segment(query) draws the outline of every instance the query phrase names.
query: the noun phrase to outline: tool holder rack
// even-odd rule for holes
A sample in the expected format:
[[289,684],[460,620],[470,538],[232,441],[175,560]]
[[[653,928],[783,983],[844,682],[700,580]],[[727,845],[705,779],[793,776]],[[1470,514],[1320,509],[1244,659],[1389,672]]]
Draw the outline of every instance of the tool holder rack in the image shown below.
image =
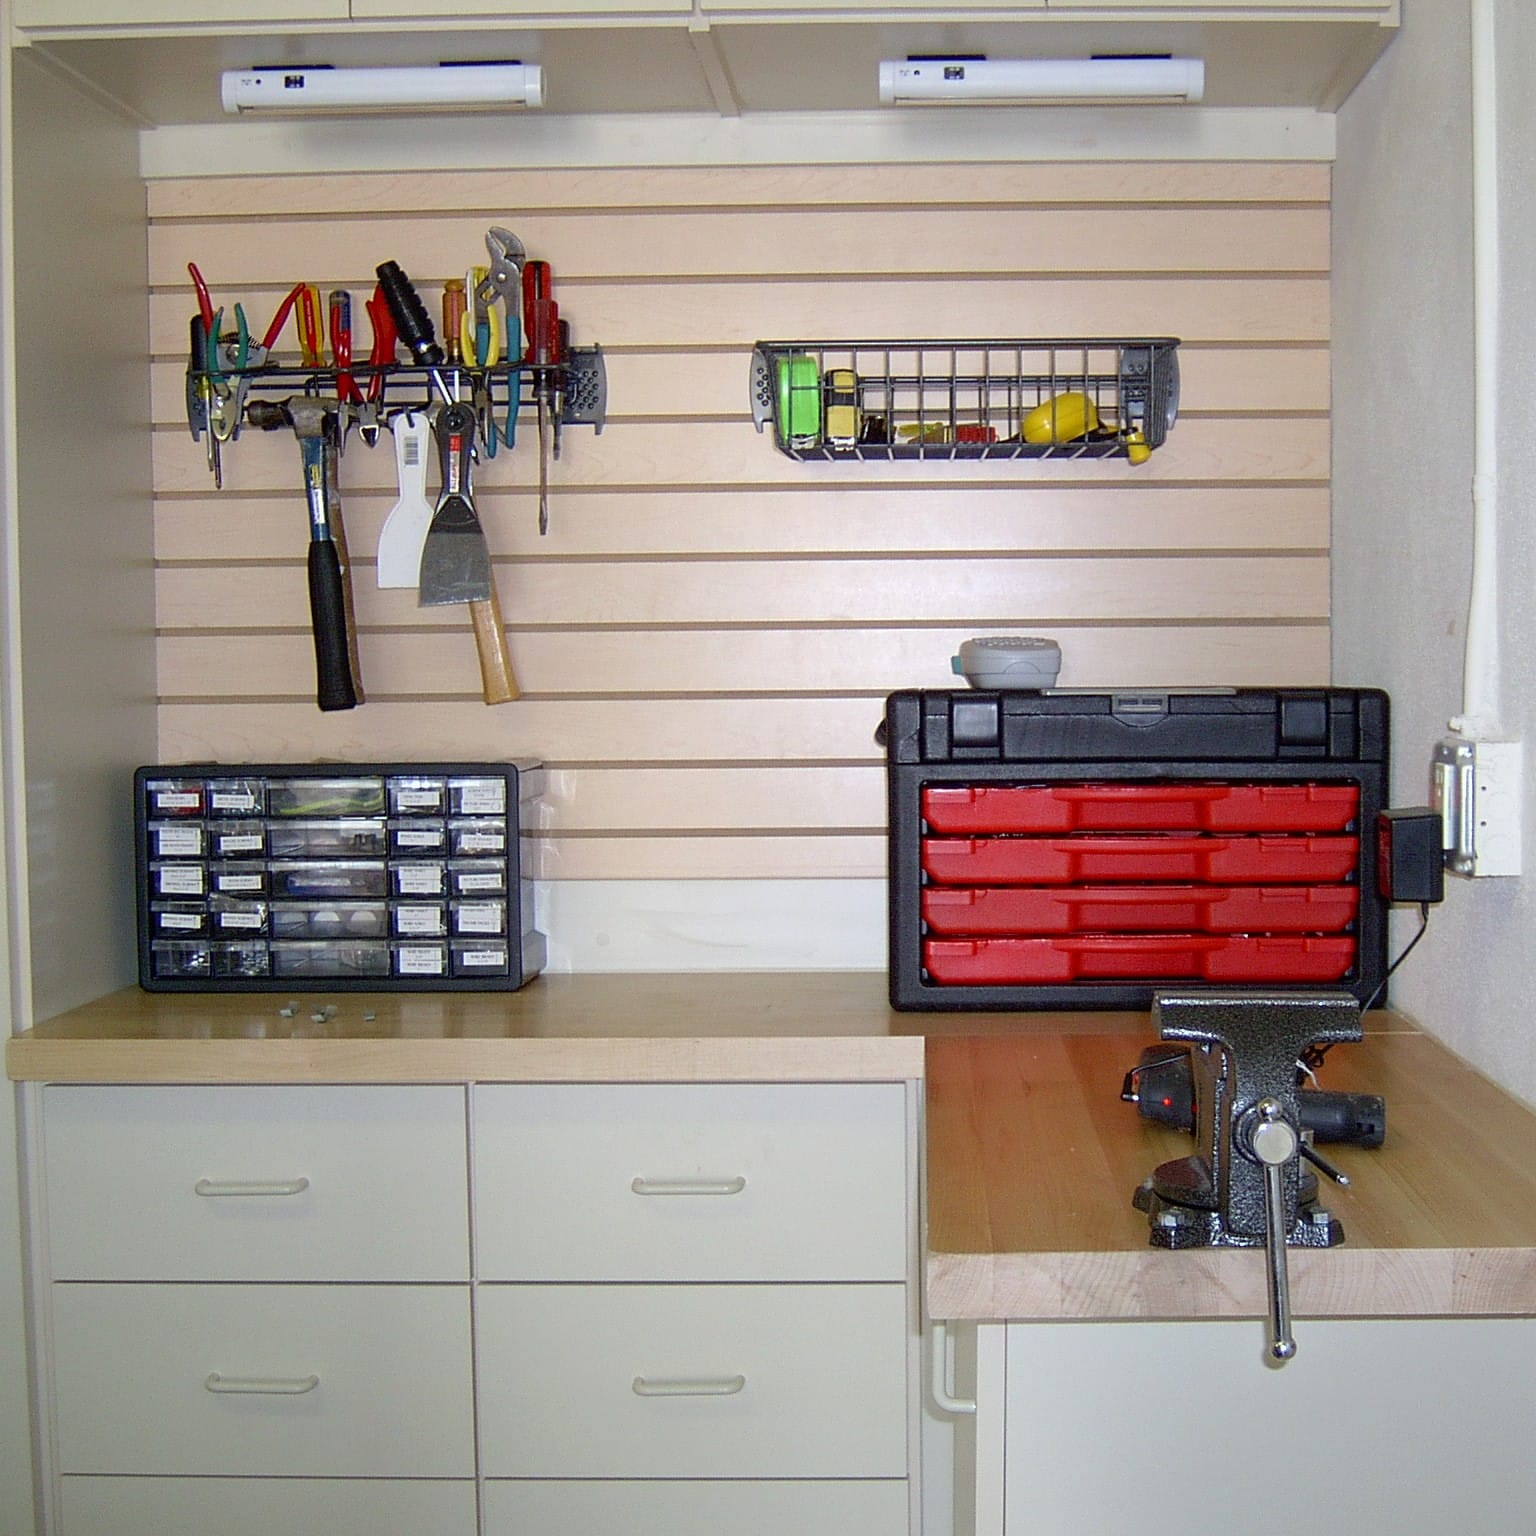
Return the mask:
[[[514,388],[519,408],[536,406],[535,371],[529,364],[506,363],[480,368],[448,363],[432,368],[409,364],[373,365],[355,362],[347,369],[278,364],[266,364],[217,374],[189,367],[186,375],[189,402],[204,384],[217,381],[245,385],[247,401],[254,398],[283,399],[297,394],[336,400],[338,377],[345,371],[365,396],[371,379],[382,373],[386,384],[378,404],[380,420],[401,410],[422,410],[441,401],[432,375],[436,374],[457,397],[469,402],[481,383],[488,389],[493,413],[503,420]],[[598,435],[605,425],[607,397],[606,368],[601,346],[568,349],[564,363],[537,371],[542,375],[553,375],[554,390],[561,403],[558,425],[590,425]],[[233,436],[245,425],[242,419]]]
[[[754,422],[759,432],[771,425],[778,450],[796,460],[1098,459],[1129,456],[1132,444],[1149,452],[1162,444],[1177,415],[1179,388],[1177,338],[1125,339],[910,340],[906,341],[758,341],[751,356],[750,389]],[[813,432],[804,419],[785,421],[788,386],[816,390],[821,401],[830,373],[846,368],[856,376],[856,440],[829,438],[824,403]],[[1031,442],[1020,436],[1023,419],[1033,410],[1068,392],[1082,392],[1094,403],[1098,429],[1057,441]],[[806,380],[785,379],[798,364]]]

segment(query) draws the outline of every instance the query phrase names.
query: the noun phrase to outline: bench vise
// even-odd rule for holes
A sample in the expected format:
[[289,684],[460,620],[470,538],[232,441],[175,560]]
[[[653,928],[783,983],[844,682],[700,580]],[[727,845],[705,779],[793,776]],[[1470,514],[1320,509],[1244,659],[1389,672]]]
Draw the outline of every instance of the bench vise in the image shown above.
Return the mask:
[[1280,1363],[1294,1356],[1286,1262],[1286,1246],[1325,1248],[1344,1241],[1342,1223],[1317,1204],[1318,1181],[1303,1159],[1343,1184],[1349,1182],[1315,1152],[1303,1134],[1297,1096],[1297,1064],[1309,1046],[1354,1042],[1363,1038],[1359,1002],[1345,991],[1243,991],[1156,994],[1152,1016],[1163,1040],[1188,1042],[1194,1077],[1196,1153],[1160,1164],[1136,1191],[1132,1203],[1150,1217],[1152,1245],[1168,1248],[1264,1246],[1267,1254],[1270,1357]]

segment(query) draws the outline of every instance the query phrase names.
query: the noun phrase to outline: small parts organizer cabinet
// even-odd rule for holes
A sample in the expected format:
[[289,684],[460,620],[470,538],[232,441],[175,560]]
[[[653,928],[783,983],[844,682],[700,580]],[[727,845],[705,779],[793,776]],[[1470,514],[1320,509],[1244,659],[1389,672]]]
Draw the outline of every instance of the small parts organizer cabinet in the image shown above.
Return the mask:
[[1387,699],[1377,691],[1336,689],[1132,694],[905,692],[888,699],[886,722],[890,842],[890,987],[895,1008],[1146,1008],[1160,984],[1344,986],[1364,1001],[1378,989],[1385,967],[1385,909],[1376,893],[1374,829],[1387,786]]
[[532,886],[521,865],[530,804],[542,791],[543,769],[528,764],[198,765],[140,768],[135,776],[141,986],[150,991],[515,989],[543,969],[545,937],[535,929]]
[[1012,459],[1125,457],[1140,464],[1163,442],[1177,415],[1179,387],[1177,338],[1124,339],[855,341],[823,342],[758,341],[751,357],[750,390],[756,430],[771,426],[776,447],[793,459]]
[[498,1084],[385,1087],[47,1087],[41,1091],[57,1506],[52,1536],[263,1536],[278,1530],[382,1536],[586,1536],[602,1531],[907,1536],[916,1529],[915,1438],[915,1083]]

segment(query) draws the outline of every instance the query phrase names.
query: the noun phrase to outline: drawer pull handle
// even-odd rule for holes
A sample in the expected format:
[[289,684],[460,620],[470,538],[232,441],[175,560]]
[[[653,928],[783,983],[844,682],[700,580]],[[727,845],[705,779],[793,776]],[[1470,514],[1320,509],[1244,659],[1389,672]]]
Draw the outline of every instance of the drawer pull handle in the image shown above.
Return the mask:
[[220,1181],[203,1178],[198,1180],[193,1186],[195,1194],[204,1197],[290,1196],[300,1194],[307,1190],[310,1182],[306,1176],[289,1180],[244,1182],[236,1181]]
[[746,1384],[746,1376],[739,1374],[731,1377],[696,1379],[674,1379],[635,1377],[632,1384],[633,1393],[642,1397],[666,1397],[733,1396],[742,1392]]
[[636,1195],[651,1196],[729,1196],[741,1193],[747,1184],[743,1175],[727,1179],[657,1179],[637,1177],[631,1182],[631,1189]]
[[204,1384],[206,1390],[218,1394],[304,1395],[318,1387],[321,1378],[316,1374],[293,1378],[226,1377],[215,1371],[207,1377]]

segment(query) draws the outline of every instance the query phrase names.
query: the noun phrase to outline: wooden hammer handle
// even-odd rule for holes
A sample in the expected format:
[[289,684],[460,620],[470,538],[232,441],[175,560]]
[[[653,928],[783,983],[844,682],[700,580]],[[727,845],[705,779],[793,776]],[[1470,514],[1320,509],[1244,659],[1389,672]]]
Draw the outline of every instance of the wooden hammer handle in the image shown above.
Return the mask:
[[501,611],[493,578],[489,597],[468,604],[474,632],[482,679],[482,693],[485,704],[491,705],[514,701],[520,694],[507,644]]

